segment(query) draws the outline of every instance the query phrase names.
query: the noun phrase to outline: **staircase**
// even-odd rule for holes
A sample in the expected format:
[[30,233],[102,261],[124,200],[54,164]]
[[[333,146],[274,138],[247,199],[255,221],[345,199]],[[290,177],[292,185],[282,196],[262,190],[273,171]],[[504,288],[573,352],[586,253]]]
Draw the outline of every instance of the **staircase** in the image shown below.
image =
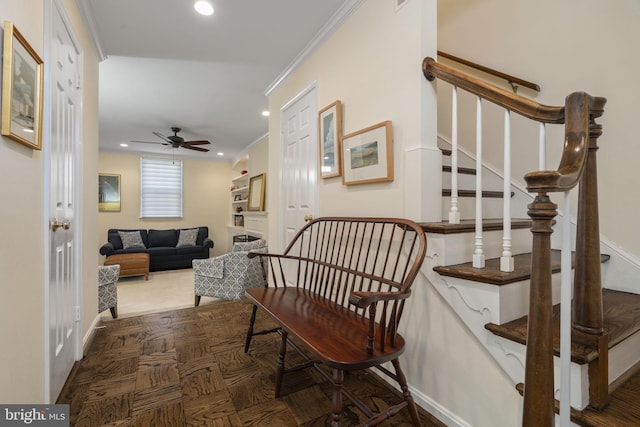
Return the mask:
[[[478,171],[476,159],[454,146],[443,148],[443,182],[460,187],[443,189],[446,213],[453,221],[421,224],[429,240],[428,266],[424,272],[438,291],[524,395],[523,426],[551,426],[561,406],[570,407],[570,422],[583,426],[625,426],[640,425],[640,295],[600,287],[600,264],[606,265],[611,256],[600,253],[597,219],[597,193],[589,193],[588,187],[596,188],[595,159],[596,141],[601,132],[593,119],[602,115],[603,99],[589,97],[582,105],[588,102],[591,115],[587,122],[579,123],[589,152],[570,180],[581,183],[576,243],[573,255],[562,260],[561,250],[550,248],[564,239],[550,238],[551,233],[561,234],[566,225],[557,224],[555,207],[546,193],[570,190],[574,185],[561,184],[556,188],[544,181],[556,172],[533,172],[527,176],[529,192],[511,185],[509,191],[504,188],[504,179],[485,167]],[[561,279],[563,270],[576,270],[572,302],[573,322],[570,363],[566,380],[560,379]],[[498,88],[492,96],[490,86],[482,83],[479,95],[473,88],[477,79],[424,60],[423,69],[426,77],[443,79],[455,86],[467,89],[465,81],[471,81],[471,92],[511,110],[520,112],[512,101],[504,102],[505,93]],[[569,403],[559,403],[561,381],[570,384]],[[501,217],[504,195],[511,199],[510,220],[506,221]],[[567,107],[566,128],[575,128],[574,110]],[[478,207],[476,195],[481,193],[475,184],[477,175],[482,177],[482,206]],[[592,221],[595,214],[597,243],[593,243],[593,225],[585,226],[584,220]],[[568,163],[564,153],[557,173],[566,172]],[[566,134],[566,142],[578,133],[573,130]],[[476,258],[480,253],[484,267],[479,269]],[[449,215],[449,205],[455,206],[456,215]],[[554,123],[565,123],[564,109],[561,120]],[[503,260],[510,257],[512,268]],[[586,211],[595,205],[595,213]],[[555,176],[556,184],[563,179]],[[581,204],[590,199],[586,207]]]

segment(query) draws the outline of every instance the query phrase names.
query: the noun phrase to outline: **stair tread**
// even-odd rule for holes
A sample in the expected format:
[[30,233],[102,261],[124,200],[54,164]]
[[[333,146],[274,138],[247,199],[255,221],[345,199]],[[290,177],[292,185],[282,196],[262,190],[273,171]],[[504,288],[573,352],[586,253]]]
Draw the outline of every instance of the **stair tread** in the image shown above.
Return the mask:
[[[476,169],[464,167],[458,167],[457,171],[458,171],[459,174],[472,175],[476,175]],[[452,172],[452,167],[445,164],[442,168],[443,172]]]
[[[503,191],[483,190],[482,193],[483,198],[503,198]],[[458,189],[458,197],[476,197],[476,190],[470,190]],[[451,189],[443,189],[441,194],[445,197],[451,197]],[[511,192],[509,197],[513,197],[515,193]]]
[[637,370],[632,376],[619,387],[613,391],[610,395],[609,405],[601,411],[594,410],[588,407],[581,411],[572,409],[571,414],[571,418],[573,422],[579,425],[587,427],[616,426],[636,426],[640,425],[640,370]]
[[[433,270],[444,276],[453,277],[501,286],[512,283],[530,279],[531,261],[531,253],[514,255],[514,272],[504,272],[500,271],[500,258],[487,259],[485,262],[485,268],[474,268],[471,262],[446,266],[436,266]],[[560,258],[561,251],[552,249],[551,254],[552,272],[556,273],[560,271]],[[601,257],[601,262],[607,261],[611,256],[603,254]],[[572,254],[572,266],[573,264],[575,254]]]
[[[461,220],[459,224],[452,224],[447,221],[437,222],[431,222],[419,223],[425,232],[440,234],[455,234],[473,232],[475,231],[475,219],[468,219],[466,220]],[[503,218],[493,218],[491,219],[483,219],[483,231],[488,231],[503,230]],[[530,228],[532,223],[530,219],[522,218],[524,219],[511,219],[511,228],[514,229]]]
[[[640,295],[608,289],[603,289],[603,307],[604,327],[608,334],[608,348],[613,347],[640,330]],[[526,345],[528,316],[524,316],[500,326],[489,322],[485,327],[498,336]],[[597,356],[597,348],[581,344],[572,343],[572,360],[577,363],[583,364],[594,360]],[[560,323],[560,304],[553,306],[554,338],[554,353],[559,356],[560,339],[559,335]]]

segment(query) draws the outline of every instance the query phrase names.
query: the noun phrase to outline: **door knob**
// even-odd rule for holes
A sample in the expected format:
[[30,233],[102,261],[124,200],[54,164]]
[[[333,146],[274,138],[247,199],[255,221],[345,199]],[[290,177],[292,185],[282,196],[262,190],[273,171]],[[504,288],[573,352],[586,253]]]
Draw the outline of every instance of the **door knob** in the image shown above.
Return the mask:
[[309,222],[313,220],[313,215],[305,215],[304,217],[304,221],[307,222]]
[[59,221],[58,220],[54,218],[50,223],[51,225],[51,229],[54,233],[58,228],[62,228],[64,230],[68,230],[70,227],[70,222],[69,220],[65,220]]

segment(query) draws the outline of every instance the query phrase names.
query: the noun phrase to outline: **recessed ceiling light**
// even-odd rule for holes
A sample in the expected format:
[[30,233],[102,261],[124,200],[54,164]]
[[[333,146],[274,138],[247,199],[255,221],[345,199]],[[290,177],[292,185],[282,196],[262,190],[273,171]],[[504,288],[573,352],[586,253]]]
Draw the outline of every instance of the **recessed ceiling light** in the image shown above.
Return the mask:
[[128,147],[128,144],[126,143],[121,143],[120,146],[123,147]]
[[270,115],[269,111],[265,111],[267,110],[263,111],[262,114],[261,112],[262,116],[268,117]]
[[220,156],[224,156],[224,153],[222,152],[218,152],[217,155]]
[[25,132],[30,133],[34,133],[34,129],[32,128],[23,128],[22,130]]
[[213,14],[214,12],[213,6],[208,1],[202,0],[200,0],[196,2],[195,1],[194,8],[198,13],[202,15],[209,16]]

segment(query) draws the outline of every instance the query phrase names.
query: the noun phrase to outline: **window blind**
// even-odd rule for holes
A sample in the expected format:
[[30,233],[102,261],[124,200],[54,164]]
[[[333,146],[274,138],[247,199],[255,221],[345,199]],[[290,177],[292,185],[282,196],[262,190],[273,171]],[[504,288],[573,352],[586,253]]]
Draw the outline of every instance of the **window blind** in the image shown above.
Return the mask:
[[182,218],[182,161],[150,158],[141,158],[140,169],[141,184],[140,187],[140,218]]

